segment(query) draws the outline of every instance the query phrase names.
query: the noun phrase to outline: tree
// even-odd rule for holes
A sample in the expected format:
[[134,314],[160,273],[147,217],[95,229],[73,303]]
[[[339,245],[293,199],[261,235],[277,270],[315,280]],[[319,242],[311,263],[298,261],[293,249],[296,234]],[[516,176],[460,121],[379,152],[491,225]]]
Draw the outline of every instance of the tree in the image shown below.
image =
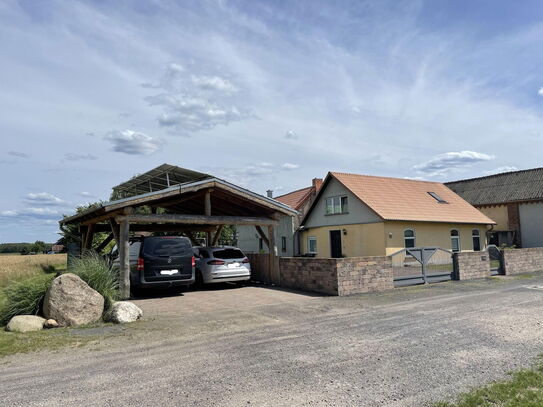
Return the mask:
[[46,247],[46,246],[45,242],[39,240],[35,242],[32,247],[32,251],[36,253],[42,253],[45,251]]

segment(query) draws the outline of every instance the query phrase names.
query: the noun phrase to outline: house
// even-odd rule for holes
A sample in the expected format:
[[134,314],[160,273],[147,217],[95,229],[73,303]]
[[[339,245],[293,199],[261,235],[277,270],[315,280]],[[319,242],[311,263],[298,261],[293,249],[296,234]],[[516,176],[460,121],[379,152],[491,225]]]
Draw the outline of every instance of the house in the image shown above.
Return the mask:
[[[311,186],[296,190],[291,192],[274,198],[277,201],[290,207],[298,212],[298,217],[284,216],[280,218],[275,238],[278,245],[278,256],[290,257],[299,253],[298,241],[295,237],[296,232],[299,227],[301,221],[309,209],[310,205],[314,200],[324,181],[320,178],[313,178]],[[243,251],[257,253],[265,250],[265,245],[264,241],[267,236],[266,231],[258,230],[251,226],[237,226],[237,244]],[[273,192],[269,189],[267,197],[273,198]]]
[[404,248],[424,246],[440,247],[454,251],[471,251],[484,250],[487,242],[486,232],[495,222],[441,183],[382,177],[330,172],[325,179],[323,185],[302,221],[299,234],[301,253],[321,258],[329,258],[361,256],[377,256],[390,255]]
[[489,243],[500,246],[535,247],[543,247],[543,168],[537,168],[526,170],[509,172],[487,176],[446,183],[448,187],[489,217],[495,220],[496,224],[492,229]]

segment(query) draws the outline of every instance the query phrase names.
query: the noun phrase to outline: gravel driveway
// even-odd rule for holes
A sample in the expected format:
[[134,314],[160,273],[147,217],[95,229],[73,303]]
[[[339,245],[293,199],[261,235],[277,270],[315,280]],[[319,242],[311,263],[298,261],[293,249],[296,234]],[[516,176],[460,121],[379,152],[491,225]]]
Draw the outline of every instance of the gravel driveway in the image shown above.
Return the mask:
[[[247,405],[270,406],[292,405],[419,406],[449,397],[472,386],[504,377],[507,371],[530,365],[543,349],[543,290],[526,286],[543,286],[543,275],[528,279],[495,279],[465,283],[452,282],[429,286],[394,290],[386,293],[337,298],[331,297],[286,299],[285,294],[276,302],[266,299],[263,305],[245,303],[237,308],[219,308],[212,311],[181,313],[183,297],[169,298],[177,312],[156,316],[127,328],[122,335],[86,348],[11,357],[0,360],[0,398],[5,406],[171,406],[210,405],[233,406]],[[252,295],[270,296],[267,288],[247,287],[252,289]]]

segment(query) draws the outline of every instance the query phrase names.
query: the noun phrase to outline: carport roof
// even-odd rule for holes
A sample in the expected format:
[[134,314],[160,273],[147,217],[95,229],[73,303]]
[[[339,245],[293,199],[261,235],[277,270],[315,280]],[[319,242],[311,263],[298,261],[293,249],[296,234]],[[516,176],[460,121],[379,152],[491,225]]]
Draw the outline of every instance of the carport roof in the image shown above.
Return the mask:
[[218,178],[210,176],[201,180],[182,183],[157,191],[137,195],[113,201],[102,203],[95,207],[83,212],[66,218],[60,221],[61,224],[101,221],[109,217],[122,212],[126,208],[146,205],[166,208],[176,213],[201,215],[204,211],[203,192],[212,188],[213,192],[211,196],[213,211],[213,215],[248,216],[271,216],[277,212],[290,216],[297,215],[297,211],[280,202],[240,187]]

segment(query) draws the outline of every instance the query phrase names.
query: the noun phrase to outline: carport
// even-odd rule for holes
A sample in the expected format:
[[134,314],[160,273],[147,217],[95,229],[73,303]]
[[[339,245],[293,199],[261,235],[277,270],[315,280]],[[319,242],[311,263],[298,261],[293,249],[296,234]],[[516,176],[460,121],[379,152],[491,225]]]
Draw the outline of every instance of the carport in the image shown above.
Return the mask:
[[[79,224],[81,235],[81,250],[89,250],[92,246],[94,234],[100,232],[109,232],[108,238],[100,245],[104,247],[114,238],[119,249],[120,273],[120,290],[122,298],[128,298],[130,293],[129,232],[182,232],[194,242],[194,232],[206,232],[208,244],[217,244],[223,225],[253,225],[269,249],[269,264],[271,274],[279,275],[279,266],[274,231],[281,216],[294,216],[298,213],[286,205],[213,176],[165,164],[113,188],[114,196],[122,198],[104,203],[87,211],[64,219],[61,224]],[[267,237],[263,232],[263,226],[268,229]]]

